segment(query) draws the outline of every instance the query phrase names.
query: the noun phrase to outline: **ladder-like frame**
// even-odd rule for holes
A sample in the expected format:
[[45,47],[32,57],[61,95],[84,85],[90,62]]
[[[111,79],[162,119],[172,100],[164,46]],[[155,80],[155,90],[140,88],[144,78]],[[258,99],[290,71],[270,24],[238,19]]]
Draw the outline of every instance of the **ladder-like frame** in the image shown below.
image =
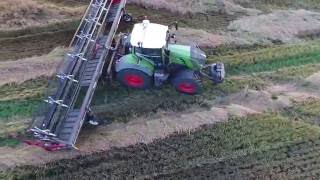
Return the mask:
[[[61,68],[58,72],[57,77],[59,81],[58,89],[54,95],[45,100],[49,105],[49,110],[40,122],[35,122],[30,129],[39,140],[50,141],[64,144],[67,146],[75,148],[75,144],[86,117],[99,79],[102,73],[103,68],[110,53],[113,40],[115,36],[125,8],[126,0],[123,0],[118,4],[113,3],[113,0],[92,0],[88,7],[76,33],[70,44],[70,51],[65,58]],[[114,20],[107,36],[105,42],[96,42],[101,35],[108,16],[115,16]],[[98,50],[99,52],[93,56],[97,43],[104,43],[103,47]],[[116,8],[116,14],[110,14],[112,8]],[[81,104],[80,108],[75,106],[76,102]],[[86,96],[79,97],[80,92]]]

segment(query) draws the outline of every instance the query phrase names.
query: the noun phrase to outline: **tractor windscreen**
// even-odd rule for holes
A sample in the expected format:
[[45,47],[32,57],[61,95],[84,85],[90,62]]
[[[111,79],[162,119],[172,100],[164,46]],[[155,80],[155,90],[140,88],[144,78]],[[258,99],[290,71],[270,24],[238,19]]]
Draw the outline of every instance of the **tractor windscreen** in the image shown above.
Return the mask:
[[137,48],[136,46],[135,50],[135,54],[151,60],[155,63],[156,66],[161,66],[163,64],[162,57],[162,49],[158,49],[144,48]]
[[135,52],[138,54],[143,56],[152,58],[153,57],[161,57],[162,53],[162,49],[158,49],[142,48],[135,48]]
[[205,65],[206,63],[207,58],[205,52],[203,51],[199,48],[195,46],[191,46],[191,59],[194,60],[201,65]]

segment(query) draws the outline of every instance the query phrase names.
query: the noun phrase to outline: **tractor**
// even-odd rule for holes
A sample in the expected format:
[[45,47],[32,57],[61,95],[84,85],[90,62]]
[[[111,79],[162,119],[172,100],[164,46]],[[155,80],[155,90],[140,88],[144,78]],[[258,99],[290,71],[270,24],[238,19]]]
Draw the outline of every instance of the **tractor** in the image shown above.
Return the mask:
[[206,78],[210,80],[214,83],[223,83],[225,75],[224,63],[217,63],[209,65],[206,65],[207,59],[205,52],[195,45],[189,46],[176,44],[175,37],[175,33],[173,33],[172,29],[178,30],[178,24],[174,23],[168,26],[152,23],[148,20],[143,20],[142,23],[135,24],[131,34],[125,35],[123,37],[122,44],[125,50],[125,55],[116,61],[115,65],[116,79],[123,85],[130,88],[144,90],[161,86],[167,83],[171,83],[177,91],[186,94],[193,95],[200,94],[203,90],[202,78]]
[[49,151],[54,151],[69,148],[77,149],[76,143],[83,125],[87,122],[93,125],[98,125],[91,107],[92,100],[99,81],[105,75],[111,79],[116,79],[124,86],[135,89],[144,90],[170,83],[181,93],[192,95],[200,94],[203,90],[203,78],[209,79],[214,83],[223,83],[225,75],[224,63],[219,63],[208,65],[206,55],[197,45],[188,46],[176,44],[174,29],[178,31],[178,24],[174,23],[167,26],[153,23],[146,19],[139,23],[135,24],[130,34],[118,34],[120,22],[131,22],[133,18],[125,11],[127,0],[91,0],[77,31],[70,44],[69,51],[60,65],[55,79],[48,88],[47,98],[44,100],[45,104],[41,105],[34,115],[33,122],[28,130],[33,134],[36,140],[26,141],[30,145],[39,146]]

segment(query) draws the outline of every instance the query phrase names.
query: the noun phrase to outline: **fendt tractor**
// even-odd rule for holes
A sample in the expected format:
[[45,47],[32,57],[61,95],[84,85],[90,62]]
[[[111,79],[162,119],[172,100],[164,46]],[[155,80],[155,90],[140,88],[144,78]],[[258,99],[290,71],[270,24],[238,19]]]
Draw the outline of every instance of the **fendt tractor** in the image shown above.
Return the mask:
[[202,93],[202,82],[204,78],[210,80],[214,83],[222,83],[226,74],[222,63],[206,65],[206,54],[196,45],[188,46],[176,44],[174,31],[179,30],[176,22],[168,26],[152,23],[146,18],[140,23],[135,24],[130,34],[117,32],[120,23],[125,25],[134,21],[133,17],[125,12],[126,0],[92,0],[69,47],[69,51],[60,65],[58,69],[56,80],[50,83],[48,97],[37,113],[29,130],[34,136],[36,140],[25,141],[31,145],[39,146],[49,151],[71,148],[77,149],[75,145],[83,124],[87,122],[93,125],[98,125],[90,106],[97,84],[104,80],[111,83],[110,79],[115,79],[128,88],[144,90],[171,83],[177,91],[190,95],[196,95]]

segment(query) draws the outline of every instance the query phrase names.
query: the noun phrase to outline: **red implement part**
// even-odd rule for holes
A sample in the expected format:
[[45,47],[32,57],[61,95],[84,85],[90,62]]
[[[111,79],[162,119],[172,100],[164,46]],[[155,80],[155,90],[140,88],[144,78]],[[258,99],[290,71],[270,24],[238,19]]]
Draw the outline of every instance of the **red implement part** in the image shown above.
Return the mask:
[[67,146],[66,145],[61,143],[47,142],[39,140],[29,140],[25,141],[25,143],[31,146],[35,146],[40,147],[50,152],[57,151],[67,148]]
[[112,3],[113,4],[118,4],[122,1],[120,0],[113,0]]

